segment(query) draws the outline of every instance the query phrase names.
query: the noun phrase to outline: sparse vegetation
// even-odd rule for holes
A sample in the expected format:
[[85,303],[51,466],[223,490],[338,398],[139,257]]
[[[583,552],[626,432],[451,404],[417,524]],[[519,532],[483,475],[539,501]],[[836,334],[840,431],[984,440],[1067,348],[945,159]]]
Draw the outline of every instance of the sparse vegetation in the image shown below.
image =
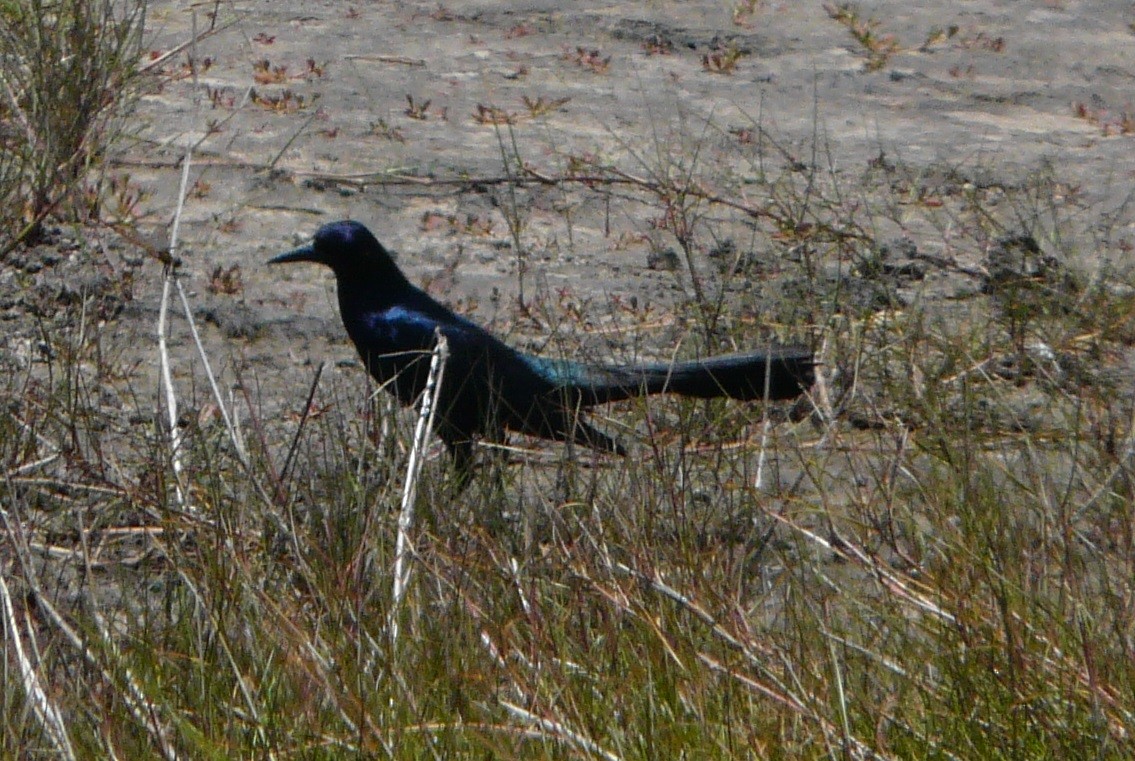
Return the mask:
[[526,95],[521,98],[529,112],[530,118],[538,118],[562,109],[571,99],[568,97],[552,99],[546,99],[542,96],[538,96],[533,98]]
[[250,102],[268,111],[280,114],[288,114],[307,109],[312,104],[310,99],[287,88],[280,90],[264,91],[253,88],[249,92],[248,98]]
[[747,27],[752,25],[753,18],[761,8],[762,0],[744,0],[734,5],[732,11],[732,20],[735,25],[743,27]]
[[472,117],[473,121],[481,125],[506,125],[516,123],[520,115],[495,106],[478,103]]
[[428,112],[432,101],[428,99],[422,101],[416,102],[411,94],[406,93],[406,97],[408,105],[404,112],[410,118],[423,121],[428,119]]
[[[484,455],[487,467],[456,497],[444,458],[428,458],[418,478],[409,587],[396,605],[392,579],[414,416],[390,410],[359,368],[308,368],[304,386],[279,399],[262,392],[263,368],[234,360],[222,394],[194,381],[172,429],[159,421],[112,326],[133,271],[86,286],[46,287],[32,277],[50,253],[14,249],[0,283],[0,310],[15,298],[28,331],[0,346],[0,605],[7,660],[0,747],[2,757],[325,758],[1126,758],[1135,755],[1135,587],[1135,405],[1126,358],[1135,339],[1135,286],[1127,206],[1098,215],[1058,167],[1040,166],[1008,182],[969,164],[910,166],[886,152],[856,166],[823,143],[791,144],[758,119],[663,125],[619,159],[509,129],[518,115],[479,104],[473,120],[499,127],[503,177],[413,178],[502,191],[486,214],[427,206],[415,233],[511,247],[521,279],[542,252],[534,208],[556,210],[570,239],[574,209],[586,205],[633,209],[612,224],[611,249],[655,263],[684,295],[672,305],[525,279],[519,305],[492,294],[497,329],[545,354],[602,359],[696,354],[777,340],[812,342],[823,364],[811,398],[794,409],[658,398],[615,406],[603,423],[633,447],[628,459],[519,440]],[[201,289],[225,308],[248,298],[254,269],[227,261],[207,267]],[[98,213],[128,216],[140,192],[123,173]],[[537,94],[524,98],[528,117],[553,116],[567,101]],[[456,253],[430,281],[435,294],[460,274]],[[370,133],[399,145],[410,137],[380,119]],[[611,58],[583,50],[575,64],[603,73]],[[224,190],[198,179],[188,191],[199,198]],[[424,118],[431,104],[408,99],[407,117]],[[219,221],[220,232],[239,231],[235,215]],[[451,23],[454,15],[439,5],[431,19]],[[274,298],[295,308],[284,281]]]
[[882,25],[879,20],[872,18],[863,18],[856,5],[846,2],[838,4],[825,4],[824,7],[829,16],[845,27],[856,42],[867,59],[863,67],[868,71],[878,71],[885,67],[891,58],[903,49],[895,36],[881,31]]
[[144,4],[140,0],[117,4],[104,0],[65,0],[51,4],[35,0],[14,0],[0,8],[0,142],[0,255],[5,254],[21,241],[38,238],[48,217],[68,220],[85,217],[91,203],[85,191],[89,182],[100,188],[105,180],[97,175],[103,155],[134,92],[133,83],[140,54]]
[[1135,118],[1130,110],[1125,110],[1115,114],[1103,108],[1092,108],[1082,102],[1078,102],[1072,107],[1076,116],[1099,128],[1102,136],[1129,135],[1135,132]]

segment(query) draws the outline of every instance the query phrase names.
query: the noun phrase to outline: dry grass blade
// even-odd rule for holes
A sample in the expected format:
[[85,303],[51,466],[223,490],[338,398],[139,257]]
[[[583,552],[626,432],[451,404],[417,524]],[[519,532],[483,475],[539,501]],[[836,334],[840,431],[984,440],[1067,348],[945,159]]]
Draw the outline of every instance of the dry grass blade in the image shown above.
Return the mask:
[[0,608],[3,614],[5,632],[19,671],[19,676],[26,698],[33,712],[59,756],[66,759],[74,759],[75,756],[62,714],[48,696],[42,685],[42,681],[37,670],[30,660],[24,649],[22,642],[23,633],[17,621],[8,586],[2,574],[0,574]]
[[410,579],[411,569],[409,565],[414,517],[414,503],[421,466],[433,427],[438,398],[441,391],[448,352],[448,342],[440,330],[435,333],[437,342],[433,352],[409,459],[398,522],[393,578],[392,601],[389,628],[391,642],[397,642],[399,632],[398,617],[401,613],[402,604]]
[[556,721],[540,717],[521,707],[502,700],[499,704],[513,715],[529,723],[536,725],[546,732],[546,736],[572,745],[589,754],[595,755],[608,761],[621,761],[620,757],[560,723]]

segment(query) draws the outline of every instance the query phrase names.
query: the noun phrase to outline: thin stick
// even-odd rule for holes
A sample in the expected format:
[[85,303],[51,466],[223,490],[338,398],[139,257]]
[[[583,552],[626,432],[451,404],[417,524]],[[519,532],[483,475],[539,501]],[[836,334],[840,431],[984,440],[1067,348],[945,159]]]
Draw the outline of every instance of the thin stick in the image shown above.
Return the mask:
[[411,569],[407,564],[410,548],[410,533],[413,523],[413,511],[416,488],[424,450],[433,427],[435,413],[444,375],[445,364],[448,357],[448,342],[441,330],[436,330],[436,344],[433,354],[411,449],[398,522],[391,610],[389,622],[389,630],[392,643],[396,642],[398,637],[398,617],[403,599],[410,580]]
[[321,112],[317,108],[300,126],[285,143],[282,147],[269,163],[267,167],[268,171],[274,169],[279,161],[294,142],[307,128]]
[[767,444],[771,426],[771,421],[769,415],[769,401],[773,358],[770,345],[767,355],[768,358],[765,365],[762,412],[762,430],[760,442],[757,469],[754,485],[758,491],[764,487],[764,468],[766,460]]
[[201,360],[212,391],[224,423],[236,450],[237,457],[247,468],[248,459],[243,447],[242,441],[236,429],[232,418],[227,408],[199,334],[188,299],[180,280],[176,280],[176,285],[189,327]]
[[[167,341],[169,296],[174,275],[171,265],[166,265],[157,331],[159,357],[161,374],[161,384],[164,390],[167,409],[171,450],[170,454],[173,473],[176,498],[179,507],[186,508],[185,497],[181,484],[182,474],[182,465],[180,455],[182,443],[181,434],[178,428],[178,406],[172,379]],[[175,250],[171,244],[171,252]]]
[[160,65],[189,47],[195,47],[197,42],[231,27],[241,19],[233,19],[218,27],[214,26],[198,35],[194,30],[191,34],[191,38],[182,42],[159,56],[139,66],[138,70],[141,74]]
[[281,484],[285,481],[294,457],[297,452],[303,430],[310,415],[315,394],[326,364],[321,362],[316,370],[292,443],[289,449],[279,476]]
[[356,54],[342,56],[346,60],[353,60],[375,62],[400,64],[410,66],[416,66],[423,67],[427,65],[425,59],[417,59],[401,56],[392,55]]
[[[164,278],[158,325],[158,335],[161,384],[164,388],[170,432],[171,464],[174,475],[175,493],[179,507],[193,513],[194,509],[187,505],[182,483],[183,466],[181,461],[182,437],[178,425],[178,404],[173,382],[167,341],[170,292],[176,276],[176,256],[181,220],[187,193],[193,146],[189,145],[186,149],[168,250],[169,256],[164,268]],[[196,12],[191,16],[192,24],[191,44],[195,47],[197,37],[196,28]],[[196,81],[196,69],[193,75]]]

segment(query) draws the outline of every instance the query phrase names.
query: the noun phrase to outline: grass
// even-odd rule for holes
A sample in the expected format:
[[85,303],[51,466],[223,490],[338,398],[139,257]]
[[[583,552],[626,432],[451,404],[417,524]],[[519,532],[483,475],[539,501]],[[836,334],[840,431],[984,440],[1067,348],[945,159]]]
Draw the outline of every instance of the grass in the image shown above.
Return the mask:
[[[1080,226],[1087,215],[1051,166],[1004,185],[978,181],[973,166],[911,168],[880,159],[839,175],[823,144],[791,148],[758,123],[663,138],[624,163],[558,153],[539,171],[514,132],[500,144],[512,178],[505,222],[519,255],[532,255],[524,183],[551,181],[570,199],[610,199],[640,211],[646,239],[679,247],[687,298],[679,307],[592,301],[527,280],[523,308],[504,306],[501,327],[515,342],[555,335],[547,351],[621,359],[681,340],[704,351],[815,334],[824,378],[801,418],[742,404],[652,399],[597,412],[636,449],[627,460],[518,441],[512,464],[489,468],[457,499],[442,457],[427,461],[419,478],[412,581],[400,606],[391,602],[398,516],[413,420],[394,413],[357,372],[325,373],[285,400],[260,392],[255,368],[232,368],[238,437],[230,434],[202,386],[181,398],[181,451],[136,388],[129,351],[98,325],[97,293],[29,320],[39,343],[0,355],[0,516],[3,520],[7,672],[0,709],[0,755],[242,757],[961,758],[1126,758],[1133,754],[1135,674],[1131,653],[1135,538],[1130,475],[1135,407],[1120,361],[1132,342],[1132,273],[1083,264],[1124,258],[1114,230]],[[915,256],[899,252],[898,235],[915,241]]]

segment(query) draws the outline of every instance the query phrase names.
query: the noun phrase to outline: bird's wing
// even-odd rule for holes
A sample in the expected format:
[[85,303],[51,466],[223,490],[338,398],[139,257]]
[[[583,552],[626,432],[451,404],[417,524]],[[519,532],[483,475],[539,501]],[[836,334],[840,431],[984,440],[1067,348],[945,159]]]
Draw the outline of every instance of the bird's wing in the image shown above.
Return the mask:
[[[448,345],[448,358],[446,368],[447,388],[464,388],[484,354],[488,335],[471,324],[458,320],[440,321],[427,312],[399,305],[383,309],[356,313],[349,319],[344,319],[350,335],[372,376],[382,384],[392,384],[389,388],[405,405],[414,401],[425,388],[430,362],[429,355],[437,344],[437,333],[441,332],[446,337]],[[464,381],[459,387],[453,381]]]
[[464,319],[441,319],[424,311],[399,305],[385,309],[364,313],[357,318],[359,330],[350,332],[357,343],[364,344],[369,351],[380,354],[417,353],[432,351],[437,343],[437,332],[441,332],[448,339],[451,353],[463,353],[484,345],[489,334]]

